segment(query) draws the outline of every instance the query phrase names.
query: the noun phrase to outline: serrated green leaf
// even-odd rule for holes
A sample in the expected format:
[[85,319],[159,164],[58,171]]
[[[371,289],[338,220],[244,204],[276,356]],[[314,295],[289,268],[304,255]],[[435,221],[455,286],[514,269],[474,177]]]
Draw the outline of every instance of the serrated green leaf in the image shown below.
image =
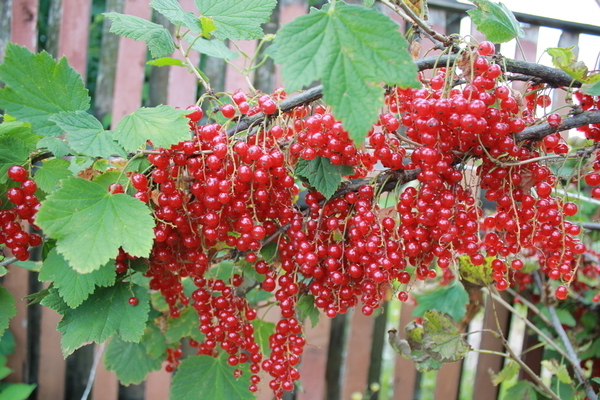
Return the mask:
[[150,51],[153,58],[165,57],[171,54],[175,49],[172,37],[169,31],[160,25],[135,16],[121,14],[112,12],[102,14],[112,20],[110,32],[138,41],[145,41]]
[[[208,399],[251,400],[255,398],[253,393],[248,391],[248,384],[246,379],[236,379],[233,375],[233,368],[227,364],[227,359],[223,357],[214,358],[207,355],[198,355],[186,358],[181,363],[172,381],[172,385],[170,391],[170,400]],[[243,376],[247,376],[248,372],[247,364],[234,367],[243,370]]]
[[43,289],[39,291],[28,295],[22,299],[29,300],[28,305],[29,306],[40,303],[50,294],[50,289],[53,288],[52,284],[47,288]]
[[335,165],[331,164],[328,158],[319,156],[310,161],[300,159],[295,168],[296,175],[307,178],[310,184],[319,192],[328,199],[335,193],[341,182],[343,176],[351,174],[353,170],[349,167],[344,165]]
[[465,357],[468,352],[471,348],[458,330],[453,321],[450,317],[436,310],[428,310],[423,317],[423,348],[427,354],[437,361],[444,363],[457,361]]
[[0,67],[0,80],[8,86],[0,90],[0,107],[17,120],[30,123],[35,134],[46,136],[58,136],[63,132],[49,119],[49,115],[65,111],[87,110],[91,102],[81,77],[73,68],[68,65],[66,57],[57,62],[45,51],[35,55],[26,48],[12,43],[7,43],[5,61]]
[[195,0],[196,7],[204,17],[212,17],[212,20],[217,29],[212,32],[215,37],[222,40],[228,39],[237,40],[247,40],[260,38],[263,34],[261,24],[268,21],[272,11],[277,4],[276,0]]
[[165,340],[165,338],[161,330],[153,323],[149,323],[145,331],[142,341],[146,346],[146,350],[149,355],[154,358],[159,358],[164,359],[168,346]]
[[99,269],[87,274],[81,274],[71,268],[66,260],[53,247],[44,262],[38,278],[42,281],[54,281],[54,285],[58,290],[60,295],[70,308],[74,308],[78,306],[92,294],[97,286],[104,287],[113,285],[115,281],[116,275],[114,264],[110,262]]
[[158,66],[158,67],[174,65],[175,66],[186,67],[186,64],[185,64],[179,59],[168,57],[163,57],[157,59],[151,60],[146,62],[147,65]]
[[275,62],[282,64],[282,74],[287,89],[291,92],[320,79],[324,85],[323,94],[324,101],[332,106],[335,117],[342,121],[343,125],[357,145],[361,144],[372,125],[377,121],[380,109],[383,105],[383,83],[405,87],[421,87],[417,77],[417,68],[408,51],[408,44],[399,31],[397,24],[387,16],[374,9],[337,2],[335,8],[326,6],[321,10],[312,9],[310,14],[301,16],[286,25],[278,32],[275,42],[278,46],[275,56]]
[[529,381],[519,380],[515,385],[510,387],[505,393],[503,400],[512,400],[516,399],[523,400],[537,400],[538,396],[533,384]]
[[16,302],[14,298],[10,292],[4,287],[0,286],[0,335],[3,335],[6,329],[8,328],[10,319],[16,315]]
[[54,191],[58,186],[60,181],[73,175],[69,169],[70,162],[64,159],[58,158],[52,158],[41,161],[43,162],[36,170],[33,179],[41,190],[47,193]]
[[487,40],[496,43],[502,43],[507,42],[517,37],[523,37],[525,34],[512,12],[502,3],[496,3],[486,0],[470,0],[478,7],[467,12],[479,31],[484,34]]
[[439,287],[425,294],[414,294],[417,301],[417,305],[413,312],[413,316],[423,316],[427,310],[436,310],[448,314],[457,321],[461,320],[464,316],[466,312],[466,306],[469,302],[468,294],[460,281],[453,284]]
[[59,294],[58,289],[51,287],[44,293],[46,289],[34,294],[27,297],[31,300],[32,296],[41,297],[41,301],[38,302],[42,305],[49,308],[57,312],[62,315],[72,309],[67,305]]
[[0,139],[0,183],[3,183],[7,181],[7,172],[11,165],[22,165],[26,162],[31,151],[34,150],[31,146],[19,139],[8,136],[2,136]]
[[44,200],[36,216],[36,224],[42,228],[46,234],[57,241],[57,249],[75,270],[82,273],[87,273],[99,268],[117,255],[120,247],[133,256],[144,257],[148,255],[152,246],[154,221],[147,206],[138,200],[125,194],[109,194],[103,185],[75,177],[71,177],[62,181],[62,187],[51,194]]
[[117,336],[113,336],[107,346],[104,355],[104,364],[107,370],[115,372],[120,382],[125,385],[136,384],[140,383],[146,379],[149,372],[160,370],[162,364],[163,358],[155,358],[148,354],[145,342],[135,343],[125,341]]
[[41,262],[26,260],[28,261],[17,261],[12,264],[20,268],[30,271],[34,272],[38,272],[40,270],[41,266]]
[[46,149],[51,152],[54,156],[58,158],[73,154],[75,153],[64,139],[57,137],[53,137],[47,136],[39,140],[36,146],[39,149]]
[[236,52],[229,49],[222,40],[215,39],[209,40],[200,38],[195,40],[192,46],[193,49],[203,54],[214,57],[229,60],[237,59],[240,54]]
[[199,330],[198,325],[199,318],[198,314],[193,307],[186,307],[180,314],[179,318],[169,318],[167,321],[167,329],[163,335],[168,343],[174,343],[179,342],[183,338],[191,338],[198,341],[203,340],[203,336]]
[[315,304],[315,299],[313,295],[305,295],[307,294],[301,296],[296,305],[296,309],[299,321],[303,321],[307,318],[309,318],[311,322],[311,326],[315,327],[319,320],[320,314],[318,309]]
[[582,85],[581,91],[589,95],[596,96],[600,96],[600,82],[597,82],[593,84],[586,84]]
[[25,122],[11,121],[5,121],[0,124],[0,137],[8,137],[17,139],[25,143],[28,148],[34,149],[38,148],[35,146],[41,137],[38,135],[33,134],[30,124]]
[[[146,289],[130,283],[117,283],[116,285],[106,288],[99,288],[78,307],[74,309],[66,309],[57,329],[62,333],[61,346],[65,357],[85,344],[92,342],[97,343],[102,343],[111,336],[118,334],[123,340],[131,342],[139,342],[143,336],[150,309],[149,304],[149,295]],[[137,306],[130,305],[128,301],[131,296],[137,297],[139,301]]]
[[175,25],[182,25],[188,28],[192,34],[196,35],[202,32],[199,19],[194,13],[185,11],[181,7],[177,0],[152,0],[150,3],[150,7],[165,16],[169,21]]
[[151,140],[155,147],[163,147],[167,148],[172,145],[189,139],[191,135],[189,130],[188,121],[184,116],[189,111],[173,108],[175,107],[164,105],[151,108],[141,108],[134,112],[124,117],[117,125],[114,131],[114,137],[127,151],[134,152],[140,148],[145,147],[147,140]]
[[31,394],[36,387],[36,384],[15,383],[11,383],[3,387],[0,393],[0,400],[24,400],[28,399]]
[[520,367],[517,363],[512,360],[510,360],[502,369],[501,371],[495,374],[490,370],[491,379],[494,386],[496,386],[515,377],[519,371]]
[[462,255],[463,256],[458,256],[460,277],[465,280],[479,286],[487,286],[493,282],[492,274],[493,270],[490,263],[496,258],[494,257],[486,257],[485,262],[481,265],[475,265],[470,261],[470,256]]
[[541,363],[547,370],[561,382],[565,384],[570,385],[574,383],[569,373],[565,364],[560,364],[555,358],[550,360],[542,360]]
[[259,345],[262,354],[268,354],[269,350],[269,338],[275,331],[275,324],[271,322],[268,322],[260,319],[256,319],[251,322],[254,328],[254,336],[256,341]]
[[413,321],[405,326],[406,339],[409,345],[411,352],[411,357],[413,360],[418,371],[422,372],[440,369],[443,364],[437,361],[424,351],[424,330],[422,325],[420,325]]
[[118,155],[123,157],[127,156],[123,149],[113,139],[113,135],[111,131],[105,131],[101,123],[92,115],[84,111],[70,112],[55,114],[51,118],[60,128],[66,132],[66,137],[72,149],[81,154],[93,157],[99,157],[108,158],[114,155]]
[[0,355],[6,357],[14,353],[16,345],[14,336],[10,330],[5,330],[3,335],[0,338]]
[[600,82],[600,73],[594,73],[590,74],[588,68],[583,61],[577,61],[577,56],[572,52],[573,47],[567,48],[550,48],[546,49],[547,53],[552,57],[552,61],[555,67],[560,69],[576,80],[586,84],[592,84]]

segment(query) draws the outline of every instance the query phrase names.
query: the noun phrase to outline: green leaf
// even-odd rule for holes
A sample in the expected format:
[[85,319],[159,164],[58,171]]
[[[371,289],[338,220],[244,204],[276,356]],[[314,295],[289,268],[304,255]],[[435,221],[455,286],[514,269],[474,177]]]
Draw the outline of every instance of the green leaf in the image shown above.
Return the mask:
[[469,302],[468,294],[462,284],[458,281],[453,284],[439,287],[425,294],[415,294],[417,305],[413,312],[413,316],[423,316],[427,310],[436,310],[448,314],[457,321],[461,320],[464,316],[466,312],[466,306]]
[[514,399],[523,400],[537,400],[538,397],[533,384],[528,381],[521,380],[517,382],[514,386],[511,386],[505,393],[502,400],[516,400]]
[[369,8],[373,6],[375,1],[376,0],[363,0],[363,3],[365,7]]
[[26,269],[26,270],[34,272],[38,272],[40,270],[41,266],[41,262],[33,261],[28,261],[18,261],[12,264],[20,268]]
[[479,31],[484,34],[487,40],[496,43],[502,43],[507,42],[517,37],[522,37],[525,35],[514,15],[503,3],[496,3],[486,0],[470,0],[478,7],[467,12]]
[[70,162],[64,159],[58,158],[50,158],[42,161],[42,165],[36,169],[33,179],[41,190],[47,193],[54,191],[57,187],[60,181],[73,175],[69,169]]
[[194,13],[185,11],[181,7],[177,0],[152,0],[150,3],[150,7],[165,16],[169,21],[175,25],[182,25],[188,28],[192,34],[196,35],[202,32],[199,19]]
[[[567,326],[574,327],[577,325],[577,322],[572,314],[569,310],[565,309],[557,308],[556,313],[558,317],[560,323]],[[551,319],[550,313],[546,307],[540,304],[538,307],[543,315],[549,320]]]
[[36,217],[36,223],[47,235],[57,240],[57,251],[62,254],[72,267],[79,272],[84,273],[90,272],[99,268],[117,255],[120,247],[133,256],[144,257],[149,254],[153,243],[153,234],[154,221],[147,206],[138,200],[125,194],[109,194],[103,185],[75,177],[71,177],[62,181],[62,187],[48,196],[42,203]]
[[600,82],[600,73],[594,73],[590,74],[588,68],[583,61],[578,61],[576,56],[572,50],[575,46],[567,48],[550,48],[546,49],[547,53],[552,57],[552,61],[555,67],[560,69],[576,80],[586,84],[592,84]]
[[165,357],[168,346],[165,340],[165,338],[161,330],[153,323],[149,323],[145,331],[142,341],[146,346],[146,350],[149,355],[154,358],[158,358],[165,359]]
[[121,146],[113,140],[111,131],[105,131],[101,123],[92,115],[84,111],[77,111],[57,114],[51,117],[56,124],[67,133],[66,137],[72,149],[81,154],[93,157],[97,157],[108,158],[114,155],[118,155],[123,157],[127,156]]
[[423,347],[427,354],[437,361],[442,363],[458,361],[466,356],[471,347],[462,336],[455,325],[453,320],[448,316],[436,310],[426,311],[423,317]]
[[196,7],[204,17],[212,17],[212,20],[217,29],[212,32],[215,37],[222,40],[228,39],[237,40],[247,40],[260,38],[263,34],[261,24],[268,21],[273,9],[277,4],[276,0],[195,0]]
[[313,295],[308,295],[306,294],[301,296],[296,305],[296,309],[298,316],[298,321],[305,321],[307,317],[310,319],[312,327],[315,327],[319,320],[320,314],[318,309],[315,304],[315,299]]
[[13,138],[18,139],[24,142],[28,148],[35,149],[37,143],[40,139],[40,136],[32,133],[31,126],[30,124],[25,122],[10,121],[8,122],[6,121],[0,124],[0,137],[9,137]]
[[501,371],[494,375],[490,369],[490,372],[492,383],[496,386],[503,382],[510,380],[516,376],[520,369],[520,367],[517,363],[512,360],[510,360],[502,369]]
[[172,37],[169,31],[160,25],[132,15],[125,15],[113,12],[110,12],[102,14],[112,20],[110,32],[138,41],[145,41],[150,51],[153,58],[165,57],[172,53],[175,49]]
[[40,139],[36,145],[38,149],[46,148],[57,158],[66,156],[75,153],[64,139],[57,137],[51,137],[47,136]]
[[8,328],[10,319],[16,315],[16,302],[14,298],[10,292],[4,287],[0,286],[0,335],[3,335],[6,329]]
[[78,306],[92,294],[97,286],[104,287],[113,285],[115,281],[116,275],[114,263],[110,262],[99,269],[86,274],[79,273],[71,268],[63,257],[53,247],[44,262],[38,278],[42,281],[54,281],[54,285],[65,302],[69,307],[74,308]]
[[590,379],[596,383],[600,384],[600,377],[595,377]]
[[570,375],[565,364],[560,364],[555,358],[550,360],[542,360],[541,363],[547,370],[561,382],[568,385],[572,385],[573,381]]
[[[102,343],[111,336],[118,334],[123,340],[131,342],[139,342],[143,336],[150,309],[149,304],[149,295],[146,289],[130,283],[117,283],[116,285],[106,288],[99,288],[77,308],[64,310],[63,317],[58,325],[58,329],[62,334],[61,346],[65,357],[83,345],[91,342]],[[140,303],[136,306],[132,306],[128,303],[128,299],[133,296],[137,297]]]
[[157,59],[151,60],[146,62],[147,65],[151,65],[160,67],[173,65],[175,66],[186,67],[186,64],[185,64],[179,59],[168,57],[163,57]]
[[[255,399],[254,394],[248,391],[248,384],[246,379],[236,379],[233,375],[233,367],[229,366],[225,357],[214,358],[207,355],[196,355],[184,359],[179,366],[178,370],[173,379],[170,391],[170,400],[208,399],[251,400]],[[248,375],[247,365],[239,365],[235,367],[243,371],[243,377]]]
[[21,165],[25,163],[29,156],[30,152],[34,150],[30,145],[20,139],[7,136],[2,136],[0,139],[0,183],[3,183],[7,181],[7,172],[11,165]]
[[422,326],[413,321],[405,326],[406,337],[411,353],[411,357],[415,363],[415,367],[421,372],[440,369],[443,364],[437,361],[424,351],[424,330]]
[[208,40],[211,36],[213,31],[217,29],[217,27],[214,23],[213,19],[210,17],[201,16],[200,18],[200,22],[202,27],[202,36]]
[[203,340],[203,336],[199,330],[198,325],[199,316],[193,307],[186,307],[181,313],[178,318],[168,318],[167,323],[167,329],[163,335],[168,343],[174,343],[179,342],[183,338],[191,338],[199,341]]
[[31,303],[35,304],[36,300],[40,298],[39,304],[49,308],[56,311],[60,314],[64,314],[71,310],[69,306],[67,305],[59,294],[57,288],[52,287],[29,296],[26,298],[32,299],[33,295],[37,298]]
[[138,343],[127,342],[117,336],[113,336],[107,346],[104,356],[104,364],[107,370],[115,372],[120,382],[125,385],[136,384],[140,383],[146,379],[149,372],[160,370],[162,364],[163,358],[159,357],[155,358],[148,354],[146,343],[142,342]]
[[286,25],[278,32],[275,42],[278,46],[277,51],[274,57],[276,62],[282,64],[283,79],[289,92],[295,91],[320,79],[324,85],[323,94],[324,101],[332,107],[336,118],[340,119],[357,145],[361,144],[372,125],[377,121],[383,102],[384,91],[382,83],[404,87],[421,87],[417,77],[417,68],[408,51],[408,44],[399,31],[397,24],[387,16],[374,9],[337,2],[334,7],[326,6],[321,10],[312,9],[310,14],[298,17]]
[[27,400],[37,385],[35,384],[11,383],[3,387],[0,393],[0,400]]
[[188,119],[183,116],[189,111],[178,109],[165,105],[161,105],[153,108],[141,108],[123,118],[117,125],[114,134],[117,141],[129,152],[134,152],[140,148],[145,147],[147,140],[151,140],[155,147],[168,147],[179,142],[187,140],[191,137],[188,124]]
[[310,161],[300,159],[297,164],[295,170],[296,175],[307,178],[310,184],[319,192],[328,199],[335,193],[341,182],[343,176],[353,174],[352,168],[344,165],[335,165],[331,164],[328,158],[319,156]]
[[193,49],[203,54],[214,57],[223,59],[230,60],[236,59],[239,55],[237,52],[230,50],[227,46],[222,40],[215,39],[209,40],[200,38],[195,40],[192,46]]
[[46,136],[58,136],[63,132],[49,119],[49,115],[65,111],[87,110],[91,102],[81,77],[67,62],[64,57],[56,63],[46,51],[35,55],[26,48],[12,43],[7,43],[5,61],[0,67],[0,80],[8,86],[0,90],[0,108],[18,120],[30,123],[35,134]]
[[486,286],[492,283],[493,281],[492,275],[493,271],[491,267],[491,262],[497,257],[486,257],[484,264],[480,265],[475,265],[470,261],[470,256],[464,255],[458,256],[459,264],[459,270],[461,278],[478,286]]
[[14,353],[16,345],[14,336],[10,330],[5,330],[3,334],[0,339],[0,355],[6,357]]
[[596,96],[600,96],[600,82],[597,82],[593,84],[584,84],[581,89],[582,91],[583,92],[589,95]]
[[268,354],[269,350],[269,338],[275,331],[275,324],[271,322],[268,322],[260,319],[256,319],[251,322],[254,328],[254,336],[256,340],[260,347],[261,353]]

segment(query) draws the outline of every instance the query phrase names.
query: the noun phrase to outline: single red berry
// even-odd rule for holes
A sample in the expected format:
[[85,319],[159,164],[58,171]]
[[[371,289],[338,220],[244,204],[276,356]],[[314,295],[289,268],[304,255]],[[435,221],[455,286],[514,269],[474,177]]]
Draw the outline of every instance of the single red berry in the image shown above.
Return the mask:
[[233,105],[229,104],[226,104],[222,106],[221,111],[222,115],[226,118],[230,119],[234,117],[235,113],[235,108]]
[[196,122],[203,118],[203,111],[200,106],[196,105],[191,105],[186,108],[186,110],[191,111],[185,116],[189,119],[194,122]]
[[560,285],[562,286],[558,286],[556,290],[555,295],[557,299],[562,300],[566,299],[566,298],[568,294],[568,289],[564,286]]
[[492,56],[495,52],[495,46],[492,42],[488,41],[484,41],[479,44],[478,48],[478,52],[480,55],[487,56]]
[[128,301],[130,305],[135,306],[137,306],[139,303],[139,301],[137,297],[130,297]]
[[18,165],[13,165],[8,169],[8,173],[7,173],[9,178],[16,182],[23,182],[27,180],[28,174],[26,170],[22,166]]

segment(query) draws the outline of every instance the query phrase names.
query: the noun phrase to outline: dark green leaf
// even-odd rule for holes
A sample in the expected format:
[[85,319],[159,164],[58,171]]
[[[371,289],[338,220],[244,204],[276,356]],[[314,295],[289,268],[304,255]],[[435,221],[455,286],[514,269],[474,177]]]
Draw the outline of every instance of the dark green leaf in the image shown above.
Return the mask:
[[50,159],[43,160],[40,166],[36,168],[34,177],[33,177],[39,188],[43,191],[47,193],[53,192],[59,185],[60,181],[73,175],[69,169],[70,162],[64,159],[58,158],[52,158]]
[[380,109],[383,105],[383,83],[405,87],[421,87],[417,77],[417,69],[408,50],[408,44],[399,31],[397,24],[387,16],[374,9],[337,2],[334,9],[332,5],[325,6],[322,10],[311,9],[310,14],[298,17],[284,26],[278,33],[275,42],[278,46],[275,56],[275,62],[282,64],[282,74],[287,89],[291,92],[320,79],[324,86],[323,93],[324,101],[332,107],[335,115],[343,124],[357,144],[361,144],[372,125],[377,121]]
[[7,329],[4,333],[0,338],[0,355],[4,356],[8,356],[14,353],[16,344],[14,336],[11,331]]
[[510,387],[506,392],[503,399],[508,400],[537,400],[538,397],[532,382],[521,380],[516,383],[515,385]]
[[269,336],[275,332],[275,324],[271,322],[268,322],[260,319],[256,319],[251,322],[254,328],[254,336],[256,340],[260,347],[261,353],[268,354],[269,350]]
[[[215,358],[205,355],[198,355],[189,357],[183,360],[178,369],[173,379],[170,394],[170,400],[210,399],[237,400],[252,400],[255,398],[254,394],[248,391],[248,386],[247,379],[238,379],[234,378],[233,373],[234,368],[227,365],[227,357],[221,357]],[[239,365],[235,368],[242,369],[244,377],[248,375],[247,365]]]
[[[62,334],[61,346],[65,357],[83,345],[91,342],[102,343],[111,336],[118,334],[124,341],[139,342],[142,338],[145,329],[149,311],[149,295],[146,289],[136,285],[125,283],[117,283],[116,285],[106,288],[99,288],[77,308],[64,310],[63,317],[58,325],[58,329]],[[128,301],[131,296],[137,297],[140,303],[136,306],[129,305]]]
[[37,385],[35,384],[11,383],[3,387],[0,393],[0,400],[27,400]]
[[154,234],[153,229],[154,223],[147,206],[136,199],[125,194],[109,194],[103,185],[74,177],[62,181],[62,187],[46,198],[36,216],[36,224],[42,228],[46,234],[57,240],[57,249],[75,270],[84,273],[90,272],[99,268],[117,255],[120,247],[133,256],[144,257],[148,255],[152,246]]
[[178,318],[168,318],[167,323],[167,329],[163,335],[168,343],[174,343],[179,342],[183,338],[191,338],[199,341],[203,341],[203,336],[199,330],[198,324],[199,318],[198,314],[193,307],[186,307],[181,313]]
[[115,281],[116,275],[114,263],[110,262],[102,267],[87,274],[82,274],[72,269],[64,258],[53,248],[45,259],[39,275],[39,281],[54,281],[54,285],[58,290],[60,295],[71,308],[77,307],[93,293],[97,286],[104,287],[113,285]]
[[7,181],[7,172],[11,165],[23,165],[26,161],[31,151],[35,149],[20,139],[8,136],[2,136],[0,139],[0,183],[3,183]]
[[143,341],[138,343],[127,342],[117,336],[113,336],[107,346],[104,356],[104,364],[107,370],[115,372],[120,382],[125,385],[136,384],[140,383],[146,379],[149,372],[160,370],[163,359],[162,357],[154,358],[148,354],[146,345]]
[[467,11],[479,31],[484,34],[487,40],[496,43],[504,43],[518,37],[523,37],[524,33],[514,15],[503,3],[496,3],[486,0],[470,0],[478,7]]
[[203,17],[212,17],[212,22],[218,28],[211,33],[218,39],[247,40],[260,38],[263,34],[261,24],[268,21],[272,11],[277,4],[276,0],[195,0],[196,5]]
[[319,320],[320,314],[318,309],[315,304],[315,300],[314,296],[305,294],[301,296],[297,303],[296,308],[299,320],[303,321],[307,318],[309,318],[311,322],[311,326],[315,327]]
[[328,199],[335,193],[341,182],[343,176],[352,174],[352,169],[344,165],[332,165],[327,157],[317,157],[309,162],[301,158],[297,164],[295,170],[296,175],[307,178],[310,184],[319,192]]
[[7,43],[5,61],[0,67],[0,81],[4,82],[7,86],[0,90],[0,107],[17,120],[30,123],[35,134],[46,136],[58,136],[63,132],[49,119],[50,115],[64,111],[88,110],[90,99],[81,77],[75,70],[68,65],[64,57],[57,63],[46,51],[35,55],[26,48],[12,43]]
[[182,25],[188,28],[192,34],[196,35],[202,32],[202,27],[201,29],[199,18],[191,12],[184,11],[177,0],[152,0],[149,6],[169,19],[169,21],[175,25]]
[[413,312],[413,316],[423,316],[426,311],[434,309],[448,314],[457,321],[461,320],[464,316],[466,312],[466,306],[469,302],[468,294],[460,281],[446,286],[440,286],[425,294],[415,294],[417,305]]
[[46,149],[52,153],[56,158],[67,156],[75,153],[64,139],[57,137],[51,137],[47,136],[39,140],[36,146],[39,149]]
[[175,48],[170,32],[161,25],[153,23],[144,19],[130,15],[125,15],[113,12],[103,13],[107,17],[112,20],[110,32],[138,41],[142,40],[146,42],[153,58],[165,57],[174,52]]
[[10,319],[16,316],[16,302],[14,298],[10,292],[4,287],[0,286],[0,335],[3,335],[6,329],[8,328]]

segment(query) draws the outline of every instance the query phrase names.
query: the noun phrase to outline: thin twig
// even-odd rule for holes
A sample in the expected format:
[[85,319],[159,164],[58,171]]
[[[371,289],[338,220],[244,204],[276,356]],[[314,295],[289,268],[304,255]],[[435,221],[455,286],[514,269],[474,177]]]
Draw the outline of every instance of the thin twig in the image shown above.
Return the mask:
[[526,306],[535,314],[545,323],[550,327],[551,323],[545,315],[541,313],[539,309],[534,305],[518,293],[512,289],[511,288],[507,288],[507,292],[512,296],[519,300],[519,302],[520,302]]
[[1,261],[0,262],[0,266],[4,267],[9,265],[17,261],[17,258],[15,257],[9,257],[11,258],[7,258]]
[[[449,43],[449,39],[447,36],[443,35],[436,31],[418,16],[414,12],[403,0],[399,0],[398,5],[404,12],[408,17],[408,21],[418,26],[426,33],[430,36],[437,41],[441,42],[443,45],[447,45]],[[388,5],[389,1],[385,1],[384,4]],[[406,17],[402,17],[406,19]]]

